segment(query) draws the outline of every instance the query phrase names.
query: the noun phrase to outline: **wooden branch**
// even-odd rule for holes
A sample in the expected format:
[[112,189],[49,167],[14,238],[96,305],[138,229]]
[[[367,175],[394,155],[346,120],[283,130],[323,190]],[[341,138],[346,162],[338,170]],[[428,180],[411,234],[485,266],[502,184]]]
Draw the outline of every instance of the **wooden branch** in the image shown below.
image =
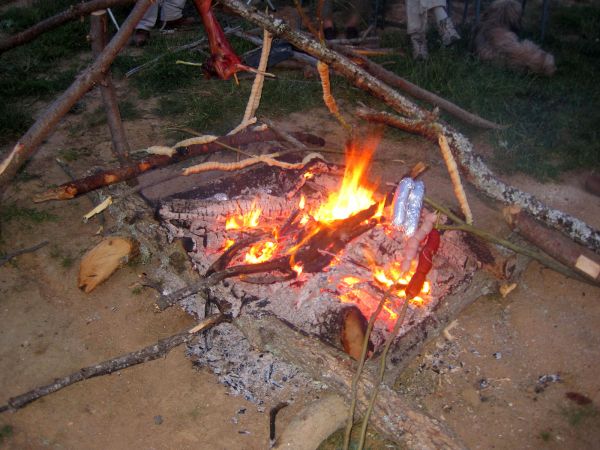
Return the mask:
[[426,112],[411,101],[345,57],[321,44],[314,39],[295,30],[280,19],[261,13],[254,8],[248,7],[242,2],[238,0],[221,0],[221,4],[234,13],[279,37],[283,38],[297,48],[317,58],[327,64],[333,69],[350,80],[356,86],[363,89],[381,99],[398,112],[409,117],[420,119],[426,116]]
[[[123,165],[129,162],[129,146],[121,118],[116,94],[111,75],[108,69],[104,77],[99,83],[103,102],[111,135],[113,152],[121,164]],[[90,17],[90,34],[93,57],[97,59],[106,46],[108,21],[106,10],[100,10],[92,13]]]
[[407,93],[414,98],[425,101],[445,111],[470,125],[487,129],[502,129],[506,127],[498,124],[497,124],[465,110],[457,105],[429,91],[418,86],[386,69],[380,65],[365,57],[357,53],[356,50],[343,45],[330,45],[335,50],[348,57],[358,61],[360,66],[368,72],[390,86],[400,89]]
[[538,220],[550,227],[561,232],[591,250],[600,254],[600,232],[581,220],[565,212],[551,208],[532,195],[507,184],[497,178],[474,150],[472,145],[466,137],[448,126],[436,123],[407,119],[390,113],[374,111],[366,108],[361,108],[356,111],[358,116],[370,122],[383,123],[403,130],[407,132],[420,135],[436,143],[440,132],[445,135],[461,169],[465,172],[469,181],[477,188],[493,199],[508,205],[518,206]]
[[571,268],[575,269],[590,277],[594,280],[599,280],[600,274],[600,258],[595,254],[566,238],[556,231],[549,229],[518,208],[508,207],[503,210],[505,220],[509,223],[510,227],[549,255]]
[[[347,355],[332,347],[324,345],[316,339],[294,330],[272,315],[264,314],[257,316],[248,314],[239,316],[233,322],[245,335],[253,347],[264,351],[268,351],[290,363],[300,367],[315,379],[322,382],[349,401],[351,390],[351,382],[353,374],[352,361]],[[444,424],[417,410],[386,385],[381,385],[380,394],[375,404],[371,421],[372,426],[386,436],[411,448],[428,449],[456,449],[465,447]],[[364,410],[368,400],[366,393],[373,391],[374,379],[370,376],[364,376],[361,383],[362,387],[358,394],[359,403]]]
[[43,247],[49,243],[49,241],[45,240],[33,246],[17,250],[0,257],[0,266],[1,266],[10,261],[10,260],[23,254],[34,252]]
[[228,318],[223,314],[219,313],[206,318],[193,328],[161,340],[151,346],[86,367],[64,377],[55,379],[52,383],[38,387],[28,392],[9,399],[6,405],[0,406],[0,412],[15,411],[40,398],[83,380],[112,373],[136,365],[151,361],[166,355],[174,348],[190,341],[203,331],[224,321]]
[[77,3],[71,6],[66,10],[44,20],[23,31],[8,37],[0,42],[0,54],[18,46],[25,44],[35,39],[40,35],[46,32],[56,28],[68,22],[79,18],[101,9],[111,8],[117,6],[134,3],[134,0],[90,0],[92,1]]
[[120,29],[94,63],[81,73],[68,89],[55,100],[36,121],[32,126],[19,140],[7,156],[0,164],[0,191],[3,190],[19,169],[33,155],[40,145],[51,133],[59,121],[86,92],[102,79],[122,47],[126,45],[137,24],[151,4],[152,0],[138,0],[130,14]]
[[[50,200],[61,200],[70,199],[90,191],[134,178],[143,173],[150,170],[179,162],[192,157],[215,152],[222,150],[222,144],[233,146],[245,145],[254,142],[278,140],[278,136],[270,130],[263,131],[247,131],[234,135],[221,137],[216,141],[205,144],[194,144],[187,146],[175,148],[173,156],[163,155],[153,155],[130,165],[108,170],[73,181],[65,183],[55,188],[49,190],[34,197],[34,202],[42,202]],[[293,133],[296,138],[313,146],[324,146],[324,140],[316,136],[306,133]]]

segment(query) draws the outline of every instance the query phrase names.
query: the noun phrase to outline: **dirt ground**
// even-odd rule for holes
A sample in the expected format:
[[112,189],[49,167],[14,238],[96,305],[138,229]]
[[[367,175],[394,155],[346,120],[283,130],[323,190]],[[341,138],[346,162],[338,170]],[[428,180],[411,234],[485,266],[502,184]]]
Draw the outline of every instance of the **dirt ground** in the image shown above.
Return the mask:
[[[596,448],[600,439],[600,376],[600,289],[577,283],[532,262],[506,299],[496,294],[484,296],[460,315],[450,332],[451,340],[441,337],[434,340],[396,383],[396,387],[425,411],[445,421],[470,448]],[[32,205],[31,195],[68,179],[53,159],[67,148],[85,149],[84,155],[69,165],[78,176],[91,167],[104,167],[114,163],[110,153],[110,139],[104,125],[84,129],[82,115],[69,115],[26,168],[31,178],[17,182],[2,202],[47,212],[54,216],[37,224],[25,216],[3,222],[1,251],[8,252],[46,239],[51,243],[35,253],[24,255],[0,267],[0,402],[77,369],[150,344],[193,325],[195,321],[177,308],[158,314],[153,311],[154,291],[135,288],[141,273],[161,263],[159,254],[142,264],[126,266],[88,296],[77,288],[78,263],[82,254],[100,240],[98,219],[83,224],[80,217],[91,208],[90,198]],[[1,446],[5,448],[168,449],[256,449],[268,447],[268,410],[260,413],[256,405],[228,394],[211,373],[194,369],[179,347],[164,358],[108,376],[82,382],[34,403],[17,412],[0,414]],[[372,170],[383,182],[396,180],[410,164],[422,159],[433,167],[424,177],[430,195],[454,205],[449,182],[436,148],[414,137],[400,141],[385,139],[375,157],[405,160],[405,164],[376,162]],[[507,180],[600,228],[600,198],[588,194],[581,188],[582,173],[567,175],[561,183],[542,185],[522,175]],[[293,115],[280,125],[285,129],[307,131],[326,137],[330,146],[342,149],[343,137],[323,108],[309,113]],[[126,124],[126,131],[134,149],[162,143],[163,120],[147,114]],[[508,233],[497,207],[485,201],[472,189],[467,187],[477,224],[499,234]],[[304,401],[299,397],[296,405],[282,411],[279,418],[283,427]],[[84,102],[85,111],[93,111],[99,105],[98,93],[91,93]],[[165,256],[178,251],[175,245],[162,249]],[[105,229],[110,231],[115,222],[107,215]],[[183,275],[193,277],[188,265]]]

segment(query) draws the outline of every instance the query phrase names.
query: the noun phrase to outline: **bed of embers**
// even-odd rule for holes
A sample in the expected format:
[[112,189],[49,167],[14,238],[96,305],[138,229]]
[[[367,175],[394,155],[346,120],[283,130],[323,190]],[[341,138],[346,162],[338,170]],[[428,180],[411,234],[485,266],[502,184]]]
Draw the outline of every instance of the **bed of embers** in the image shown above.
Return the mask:
[[[420,205],[416,214],[401,203],[414,201],[411,189],[423,183],[404,177],[395,194],[378,192],[377,184],[369,180],[369,164],[377,145],[376,137],[347,144],[345,169],[315,159],[300,170],[284,170],[268,167],[240,174],[243,184],[222,180],[161,204],[158,213],[171,238],[184,238],[186,248],[199,274],[211,281],[201,297],[215,300],[233,315],[261,311],[269,312],[302,332],[316,336],[356,358],[360,352],[352,326],[364,331],[368,319],[385,295],[384,306],[375,323],[369,344],[376,354],[393,328],[403,304],[408,302],[406,314],[397,339],[424,320],[454,288],[470,280],[476,268],[458,232],[450,231],[440,235],[433,225],[442,218]],[[188,305],[189,310],[201,315],[201,304]]]

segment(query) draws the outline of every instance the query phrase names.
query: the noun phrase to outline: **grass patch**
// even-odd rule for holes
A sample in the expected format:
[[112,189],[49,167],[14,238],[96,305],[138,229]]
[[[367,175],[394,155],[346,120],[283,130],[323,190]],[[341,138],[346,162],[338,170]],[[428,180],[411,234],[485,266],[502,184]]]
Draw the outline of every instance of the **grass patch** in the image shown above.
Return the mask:
[[[85,64],[77,56],[81,51],[89,49],[89,43],[85,40],[90,22],[86,21],[74,21],[42,35],[32,42],[5,52],[0,57],[2,68],[0,72],[0,96],[3,100],[0,106],[0,145],[9,142],[20,135],[33,123],[32,106],[38,100],[47,101],[60,92],[64,91],[72,82],[76,74]],[[52,1],[36,0],[27,7],[13,7],[0,14],[0,28],[4,33],[13,34],[19,32],[40,21],[73,5],[71,0],[56,0]]]
[[0,210],[0,222],[6,223],[14,220],[30,222],[37,224],[45,222],[57,220],[57,216],[50,213],[32,208],[20,207],[15,204],[17,203],[12,203],[4,206]]
[[0,428],[0,445],[4,443],[6,439],[11,437],[13,434],[13,427],[10,425],[5,425]]
[[592,404],[586,404],[588,405],[574,406],[564,407],[560,409],[561,414],[568,422],[571,426],[576,427],[581,425],[591,419],[598,417],[599,413],[598,409]]

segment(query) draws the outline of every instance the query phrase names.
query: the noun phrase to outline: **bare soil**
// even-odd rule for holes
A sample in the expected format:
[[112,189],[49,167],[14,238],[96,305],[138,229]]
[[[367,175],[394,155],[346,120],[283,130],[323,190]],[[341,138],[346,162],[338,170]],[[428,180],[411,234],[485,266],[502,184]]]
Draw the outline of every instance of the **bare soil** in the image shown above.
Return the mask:
[[[600,437],[600,379],[597,375],[600,363],[600,290],[578,283],[532,263],[518,282],[517,288],[504,299],[498,293],[484,296],[462,314],[448,336],[435,339],[397,382],[396,386],[425,411],[446,421],[470,448],[596,448]],[[3,221],[0,251],[7,252],[48,239],[50,244],[35,253],[24,255],[0,268],[0,402],[79,368],[144,346],[194,325],[193,319],[176,308],[157,315],[153,309],[154,291],[136,289],[140,274],[159,264],[161,258],[181,251],[175,243],[142,264],[126,266],[88,296],[77,288],[78,261],[82,254],[98,242],[99,219],[83,224],[80,217],[91,208],[90,198],[34,205],[30,201],[31,195],[68,179],[53,159],[67,149],[86,150],[70,164],[74,174],[81,175],[91,167],[113,165],[109,136],[105,126],[87,127],[84,115],[69,115],[26,168],[36,178],[15,183],[2,202],[52,213],[56,219],[35,223],[25,218]],[[36,402],[15,413],[0,415],[0,426],[12,426],[12,435],[3,437],[0,446],[11,449],[38,448],[258,449],[268,447],[268,403],[265,412],[241,398],[230,396],[212,374],[194,369],[179,347],[167,357],[108,376],[79,383]],[[450,183],[436,148],[420,139],[386,139],[377,151],[373,172],[383,183],[396,181],[412,163],[422,159],[433,167],[424,177],[429,194],[454,206]],[[583,192],[581,174],[573,174],[560,183],[542,185],[522,175],[508,180],[600,228],[600,199]],[[327,138],[329,147],[341,149],[345,137],[323,108],[307,113],[296,113],[280,124],[283,129],[307,131]],[[125,124],[132,148],[164,144],[161,129],[166,121],[148,115]],[[509,234],[498,209],[467,187],[477,224],[499,234]],[[280,412],[280,425],[284,427],[305,400],[299,397],[295,405]],[[99,104],[97,92],[85,99],[85,111],[94,111]],[[580,405],[566,395],[571,392],[583,395],[573,399],[590,399],[592,403]],[[185,277],[194,277],[187,263],[179,268]],[[115,221],[108,215],[103,229],[110,231]],[[543,375],[557,375],[556,381],[538,382]]]

